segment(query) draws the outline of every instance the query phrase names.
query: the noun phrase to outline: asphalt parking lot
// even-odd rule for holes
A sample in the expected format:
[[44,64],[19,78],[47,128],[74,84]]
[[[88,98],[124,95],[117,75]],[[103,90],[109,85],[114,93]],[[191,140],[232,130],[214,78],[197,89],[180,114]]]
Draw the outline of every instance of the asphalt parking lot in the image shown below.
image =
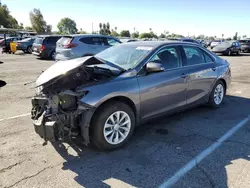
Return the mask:
[[[243,54],[239,56],[223,57],[231,63],[233,81],[223,105],[218,109],[212,109],[204,106],[171,116],[157,119],[138,127],[131,141],[124,148],[110,152],[102,152],[92,148],[87,148],[78,143],[66,143],[62,145],[50,144],[42,147],[43,141],[35,134],[29,114],[31,106],[30,101],[35,89],[31,89],[32,84],[24,85],[26,83],[34,81],[40,73],[51,65],[52,61],[39,60],[31,55],[10,55],[0,54],[0,61],[5,63],[0,65],[0,80],[7,82],[6,86],[0,89],[0,178],[0,187],[8,188],[13,187],[52,187],[57,188],[72,187],[156,187],[169,185],[180,188],[185,187],[195,188],[202,187],[229,187],[250,188],[250,121],[240,127],[243,120],[249,120],[250,110],[250,54]],[[194,157],[199,156],[215,143],[219,143],[213,150],[209,150],[209,155],[189,169],[183,167],[193,161]],[[219,139],[237,126],[240,128],[234,134],[229,136],[225,141],[220,143]],[[175,172],[186,173],[180,176]],[[172,179],[175,184],[168,184]]]

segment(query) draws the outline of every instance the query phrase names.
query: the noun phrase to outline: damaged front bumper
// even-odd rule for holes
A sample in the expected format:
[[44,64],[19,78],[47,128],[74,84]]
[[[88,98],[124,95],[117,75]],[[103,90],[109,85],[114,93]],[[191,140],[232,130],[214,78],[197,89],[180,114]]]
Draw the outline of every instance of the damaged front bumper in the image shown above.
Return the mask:
[[46,141],[51,141],[51,142],[60,140],[63,141],[67,137],[75,137],[81,135],[83,139],[83,144],[88,145],[90,141],[89,136],[89,128],[91,119],[94,112],[94,108],[86,104],[78,103],[76,110],[68,112],[61,110],[59,102],[57,103],[53,103],[50,98],[37,96],[32,98],[32,107],[31,116],[33,120],[34,129],[37,134]]

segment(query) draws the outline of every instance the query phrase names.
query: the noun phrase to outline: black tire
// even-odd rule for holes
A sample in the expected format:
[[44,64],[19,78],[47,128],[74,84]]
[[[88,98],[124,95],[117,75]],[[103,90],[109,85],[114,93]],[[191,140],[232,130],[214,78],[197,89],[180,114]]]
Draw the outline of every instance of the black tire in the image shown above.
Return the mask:
[[231,56],[232,55],[232,51],[230,49],[227,53],[228,56]]
[[27,53],[32,54],[32,46],[29,46],[26,51]]
[[235,53],[238,55],[240,55],[240,50],[239,50]]
[[[97,111],[93,118],[93,120],[91,123],[90,133],[91,138],[91,142],[96,146],[102,150],[110,150],[118,148],[125,144],[133,134],[135,126],[135,115],[133,111],[127,104],[120,102],[113,101],[106,104]],[[105,123],[110,116],[117,111],[122,111],[126,112],[129,116],[131,121],[131,127],[129,132],[127,136],[121,143],[117,144],[111,144],[107,142],[104,136],[103,132]]]
[[[208,101],[209,106],[213,108],[217,108],[220,107],[220,106],[223,102],[226,92],[226,88],[224,83],[220,80],[218,81],[217,81],[212,90],[209,97],[209,103]],[[222,85],[223,87],[223,92],[224,90],[223,95],[222,101],[218,104],[215,102],[214,95],[216,88],[218,85]]]
[[49,59],[54,60],[55,60],[55,53],[57,52],[53,51],[50,53]]

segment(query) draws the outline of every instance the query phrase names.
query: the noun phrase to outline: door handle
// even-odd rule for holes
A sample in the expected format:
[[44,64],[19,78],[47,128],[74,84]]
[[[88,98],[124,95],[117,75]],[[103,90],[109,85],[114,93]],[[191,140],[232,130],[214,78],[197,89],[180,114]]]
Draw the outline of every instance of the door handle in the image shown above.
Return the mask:
[[213,71],[217,71],[215,70],[218,68],[214,67],[212,69]]
[[181,75],[181,79],[182,78],[184,79],[188,77],[188,74],[184,73],[182,73]]

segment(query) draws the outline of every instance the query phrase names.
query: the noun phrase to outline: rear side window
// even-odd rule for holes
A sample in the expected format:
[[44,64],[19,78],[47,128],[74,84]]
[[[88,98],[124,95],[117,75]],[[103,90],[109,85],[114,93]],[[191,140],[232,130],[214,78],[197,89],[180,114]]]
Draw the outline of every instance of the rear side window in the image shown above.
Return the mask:
[[45,38],[47,39],[45,40],[47,44],[56,44],[56,42],[62,37],[47,37],[49,38]]
[[36,44],[42,44],[43,40],[43,38],[36,38],[34,42]]
[[202,52],[199,48],[190,46],[183,46],[184,51],[186,56],[186,61],[184,61],[184,65],[182,66],[188,66],[202,64],[206,63],[205,59]]
[[74,37],[62,37],[62,38],[58,40],[58,44],[59,43],[63,45],[66,45],[70,43],[71,40],[72,42],[73,38]]
[[84,37],[79,40],[80,41],[86,44],[95,45],[106,45],[107,43],[107,41],[105,41],[105,38],[99,37]]

